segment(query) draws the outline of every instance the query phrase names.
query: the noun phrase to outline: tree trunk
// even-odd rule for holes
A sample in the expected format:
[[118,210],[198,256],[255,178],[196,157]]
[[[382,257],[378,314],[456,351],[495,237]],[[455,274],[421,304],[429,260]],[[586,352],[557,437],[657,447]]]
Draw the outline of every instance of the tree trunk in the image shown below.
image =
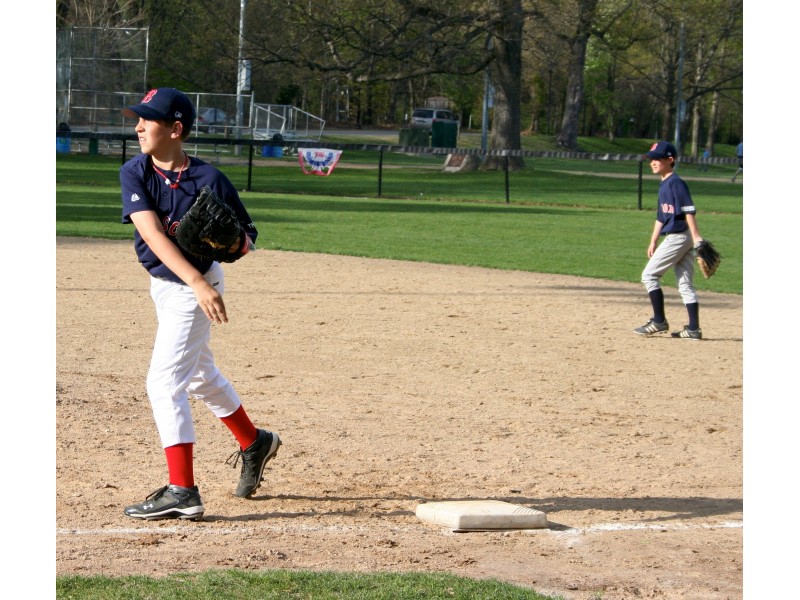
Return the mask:
[[711,105],[707,135],[707,140],[706,144],[712,156],[714,156],[714,145],[717,125],[718,125],[719,112],[720,94],[717,90],[712,95]]
[[[522,47],[522,33],[523,25],[521,0],[499,0],[499,5],[502,18],[495,30],[490,51],[495,57],[489,68],[490,78],[494,88],[494,110],[489,147],[493,149],[521,149]],[[482,168],[487,169],[504,168],[505,158],[496,157],[487,159]],[[522,158],[516,158],[509,163],[509,168],[515,169],[523,167]]]
[[699,102],[694,102],[692,108],[692,112],[691,129],[689,155],[696,158],[699,156],[698,151],[700,132],[701,115],[700,112]]
[[583,104],[584,96],[584,73],[586,57],[586,52],[591,26],[593,22],[598,0],[579,0],[577,25],[575,33],[570,42],[570,62],[566,95],[564,107],[564,113],[560,130],[556,137],[556,142],[562,147],[569,150],[577,150],[577,141],[579,126],[579,119]]
[[612,57],[607,69],[606,88],[608,95],[608,101],[606,121],[607,125],[607,134],[609,141],[614,142],[617,127],[616,106],[616,59]]
[[[690,154],[696,158],[699,156],[699,143],[701,120],[699,96],[693,103],[692,108],[691,139]],[[693,86],[694,90],[700,89],[704,78],[702,65],[704,58],[704,45],[701,41],[697,48]]]

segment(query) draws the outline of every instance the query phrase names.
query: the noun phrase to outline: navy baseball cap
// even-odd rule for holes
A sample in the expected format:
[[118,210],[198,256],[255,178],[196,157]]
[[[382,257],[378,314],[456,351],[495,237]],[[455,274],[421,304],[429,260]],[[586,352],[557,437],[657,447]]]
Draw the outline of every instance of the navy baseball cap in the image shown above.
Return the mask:
[[666,141],[660,141],[653,144],[648,152],[643,156],[650,159],[654,159],[677,158],[678,153],[674,145]]
[[121,110],[124,116],[136,118],[140,117],[147,120],[156,120],[179,121],[187,128],[192,128],[195,116],[194,107],[187,96],[175,88],[159,88],[149,90],[138,105],[130,106]]

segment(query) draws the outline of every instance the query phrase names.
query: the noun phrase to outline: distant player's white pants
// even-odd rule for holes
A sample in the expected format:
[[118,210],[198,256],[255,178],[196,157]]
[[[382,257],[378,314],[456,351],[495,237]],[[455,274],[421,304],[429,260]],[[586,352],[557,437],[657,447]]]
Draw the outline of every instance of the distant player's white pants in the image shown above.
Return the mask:
[[641,280],[648,293],[661,287],[660,282],[661,278],[670,268],[674,267],[678,288],[684,304],[695,304],[698,300],[693,281],[694,277],[694,264],[695,260],[691,232],[687,232],[667,234],[648,262],[642,274]]
[[[156,308],[158,327],[147,379],[147,390],[156,424],[163,447],[184,443],[194,443],[196,438],[189,400],[190,396],[201,399],[217,418],[228,416],[237,410],[241,404],[238,394],[216,366],[210,346],[211,323],[197,303],[195,295],[189,286],[151,277],[151,295]],[[222,294],[224,293],[224,274],[221,265],[215,262],[204,277]]]

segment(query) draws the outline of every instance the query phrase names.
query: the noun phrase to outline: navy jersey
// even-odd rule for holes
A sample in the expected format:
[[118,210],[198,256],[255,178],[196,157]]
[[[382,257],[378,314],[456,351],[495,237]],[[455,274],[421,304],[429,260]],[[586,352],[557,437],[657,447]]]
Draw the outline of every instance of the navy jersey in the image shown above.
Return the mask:
[[[155,211],[168,238],[176,245],[191,264],[204,274],[214,261],[197,257],[184,251],[177,243],[175,236],[180,220],[193,204],[201,188],[207,185],[234,209],[244,229],[255,244],[257,231],[235,188],[228,178],[215,167],[195,157],[190,157],[188,166],[181,175],[177,188],[172,188],[162,175],[155,172],[150,155],[140,154],[123,164],[120,170],[120,178],[122,198],[122,223],[132,223],[130,215],[139,211],[150,210]],[[145,242],[137,230],[135,234],[135,248],[139,261],[151,275],[182,283],[179,277],[166,267]],[[160,170],[173,182],[178,178],[178,172]]]
[[680,177],[673,173],[673,174],[660,182],[658,194],[658,201],[657,220],[664,224],[661,230],[661,234],[678,233],[686,231],[688,227],[686,220],[686,214],[695,214],[696,210],[687,185]]

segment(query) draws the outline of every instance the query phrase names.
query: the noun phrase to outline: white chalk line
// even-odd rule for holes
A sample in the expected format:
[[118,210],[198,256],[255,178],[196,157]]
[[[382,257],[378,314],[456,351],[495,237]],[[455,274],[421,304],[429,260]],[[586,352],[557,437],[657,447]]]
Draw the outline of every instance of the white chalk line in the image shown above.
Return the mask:
[[[306,525],[284,526],[265,525],[254,527],[250,526],[238,528],[222,528],[191,525],[183,526],[86,529],[57,528],[56,533],[61,536],[90,536],[168,534],[185,534],[189,532],[202,535],[232,535],[252,533],[258,531],[269,531],[279,533],[314,532],[341,533],[361,532],[374,530],[374,527],[338,526],[310,526]],[[567,528],[562,530],[542,529],[519,530],[515,529],[501,529],[494,532],[498,533],[521,532],[533,534],[544,533],[557,536],[572,536],[599,533],[633,531],[681,531],[743,528],[743,521],[727,521],[719,523],[702,523],[698,524],[680,523],[661,524],[645,523],[615,523],[597,524],[582,528]],[[415,531],[414,527],[387,527],[386,531],[401,532]],[[442,530],[447,534],[459,535],[446,528]]]
[[593,525],[585,528],[571,528],[560,531],[551,531],[551,533],[559,535],[571,535],[604,532],[633,531],[641,530],[664,531],[678,531],[722,529],[733,528],[743,528],[743,521],[727,521],[720,523],[707,523],[695,524],[679,523],[663,524],[641,523],[614,523]]

